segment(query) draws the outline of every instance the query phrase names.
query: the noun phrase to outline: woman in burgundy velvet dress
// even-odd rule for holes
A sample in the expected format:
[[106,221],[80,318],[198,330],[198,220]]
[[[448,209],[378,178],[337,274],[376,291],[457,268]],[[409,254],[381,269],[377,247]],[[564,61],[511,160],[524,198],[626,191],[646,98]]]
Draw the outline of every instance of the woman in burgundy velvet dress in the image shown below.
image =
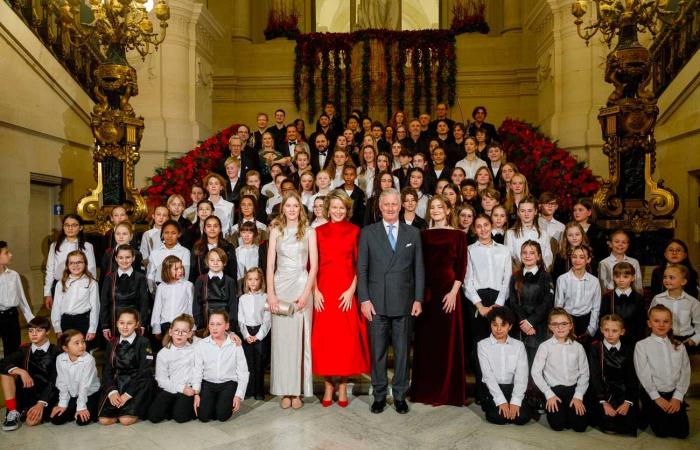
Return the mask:
[[345,191],[338,189],[327,195],[324,203],[325,215],[329,222],[316,228],[319,254],[319,268],[314,294],[314,314],[311,340],[312,354],[312,370],[315,375],[324,377],[326,389],[321,404],[325,407],[332,405],[334,390],[333,377],[340,377],[338,388],[338,404],[342,407],[348,406],[347,383],[347,376],[370,372],[369,350],[366,326],[357,306],[355,291],[357,282],[356,271],[359,233],[360,229],[348,221],[352,208],[352,201]]
[[441,195],[436,195],[428,203],[429,229],[421,231],[424,260],[424,266],[431,269],[425,272],[425,295],[422,314],[416,318],[411,393],[411,401],[434,405],[446,405],[464,406],[466,397],[463,342],[463,325],[459,291],[465,276],[467,263],[467,243],[466,234],[454,228],[454,217],[447,201]]

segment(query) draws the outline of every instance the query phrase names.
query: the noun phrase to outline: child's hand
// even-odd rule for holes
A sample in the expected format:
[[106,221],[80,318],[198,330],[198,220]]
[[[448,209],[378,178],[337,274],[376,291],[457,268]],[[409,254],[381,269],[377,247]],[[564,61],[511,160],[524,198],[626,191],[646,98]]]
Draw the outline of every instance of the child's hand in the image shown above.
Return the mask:
[[499,410],[499,415],[500,415],[506,419],[509,419],[510,413],[509,405],[506,403],[504,403],[498,406]]
[[556,396],[554,396],[547,400],[546,405],[546,410],[551,413],[558,412],[558,404],[561,403],[561,399]]
[[238,346],[240,346],[242,345],[242,341],[240,337],[235,333],[231,332],[229,336],[232,342]]
[[617,414],[624,416],[626,416],[629,411],[630,407],[630,404],[626,402],[624,402],[616,409]]
[[315,290],[313,295],[314,301],[314,307],[317,312],[319,312],[323,311],[324,307],[324,297],[322,293],[318,290]]
[[200,396],[197,392],[196,394],[195,392],[193,405],[195,416],[198,416],[198,410],[200,403]]
[[195,392],[190,386],[186,386],[183,390],[183,394],[190,397],[195,395]]
[[246,340],[247,343],[251,344],[257,341],[257,338],[254,336],[249,336]]
[[37,403],[29,409],[26,416],[26,420],[28,424],[33,425],[40,423],[43,416],[44,408],[44,403]]
[[618,412],[607,402],[603,402],[603,407],[605,415],[611,417],[615,417]]
[[51,310],[53,302],[53,296],[45,296],[44,299],[44,303],[45,307],[49,310]]
[[239,410],[241,405],[241,401],[240,397],[236,396],[235,396],[233,400],[233,410],[234,412],[238,412]]
[[697,345],[693,339],[690,338],[686,340],[683,343],[688,346],[695,346]]
[[96,333],[88,333],[90,332],[86,333],[86,341],[91,341],[96,337]]
[[674,414],[681,410],[681,401],[675,398],[674,398],[669,402],[669,407],[667,411],[668,414]]
[[113,406],[117,408],[121,408],[123,405],[121,398],[118,393],[115,392],[108,396],[110,402]]
[[122,406],[128,402],[131,398],[130,394],[124,393],[122,395],[121,393],[120,399]]
[[84,410],[80,410],[76,412],[75,417],[75,419],[80,419],[84,422],[88,422],[90,419],[90,415],[89,410],[85,409]]
[[509,419],[512,420],[513,420],[518,417],[519,417],[520,410],[520,406],[512,404],[510,404],[509,407],[510,411],[510,415]]
[[154,334],[155,339],[157,339],[159,341],[163,340],[162,339],[162,334],[160,333],[156,333],[158,334]]
[[576,412],[577,415],[582,416],[584,415],[586,411],[585,407],[583,403],[580,399],[574,398],[571,401],[569,406],[574,408]]
[[668,411],[670,407],[670,402],[665,399],[662,397],[659,397],[653,401],[665,412],[668,413]]
[[52,410],[51,415],[50,413],[50,418],[54,418],[55,416],[59,416],[64,413],[66,409],[65,407],[55,406]]
[[443,306],[443,311],[448,314],[452,313],[455,310],[457,294],[451,291],[444,296],[442,300]]
[[103,334],[104,338],[108,341],[110,341],[112,337],[111,330],[107,329],[105,330],[103,330]]
[[23,387],[26,388],[30,388],[34,386],[34,383],[32,378],[26,370],[17,368],[13,372],[13,374],[18,375],[23,383]]

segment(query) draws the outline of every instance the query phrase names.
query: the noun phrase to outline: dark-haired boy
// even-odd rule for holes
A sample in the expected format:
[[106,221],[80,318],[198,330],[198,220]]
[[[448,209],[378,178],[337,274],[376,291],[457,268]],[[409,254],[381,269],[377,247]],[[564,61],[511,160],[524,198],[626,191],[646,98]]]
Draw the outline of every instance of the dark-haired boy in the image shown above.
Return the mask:
[[26,299],[19,274],[15,271],[8,268],[13,256],[6,241],[0,241],[0,337],[3,343],[4,356],[11,354],[20,347],[21,339],[18,309],[21,309],[24,316],[27,322],[34,318],[32,311]]

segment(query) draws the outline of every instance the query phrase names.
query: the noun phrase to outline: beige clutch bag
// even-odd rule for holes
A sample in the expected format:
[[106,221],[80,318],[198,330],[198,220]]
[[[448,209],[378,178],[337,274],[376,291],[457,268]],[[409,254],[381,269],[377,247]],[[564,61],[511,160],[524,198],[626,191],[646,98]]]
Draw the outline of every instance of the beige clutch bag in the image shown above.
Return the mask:
[[[278,311],[273,314],[284,316],[292,316],[295,311],[295,307],[294,303],[280,301]],[[269,311],[269,304],[265,303],[264,309]]]

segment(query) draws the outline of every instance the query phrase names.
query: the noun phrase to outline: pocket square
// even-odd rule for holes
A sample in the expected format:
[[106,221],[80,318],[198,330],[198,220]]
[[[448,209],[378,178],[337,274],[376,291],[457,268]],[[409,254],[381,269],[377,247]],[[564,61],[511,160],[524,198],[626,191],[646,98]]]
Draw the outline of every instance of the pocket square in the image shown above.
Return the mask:
[[413,245],[412,243],[408,243],[408,245],[407,243],[405,247],[409,247]]

